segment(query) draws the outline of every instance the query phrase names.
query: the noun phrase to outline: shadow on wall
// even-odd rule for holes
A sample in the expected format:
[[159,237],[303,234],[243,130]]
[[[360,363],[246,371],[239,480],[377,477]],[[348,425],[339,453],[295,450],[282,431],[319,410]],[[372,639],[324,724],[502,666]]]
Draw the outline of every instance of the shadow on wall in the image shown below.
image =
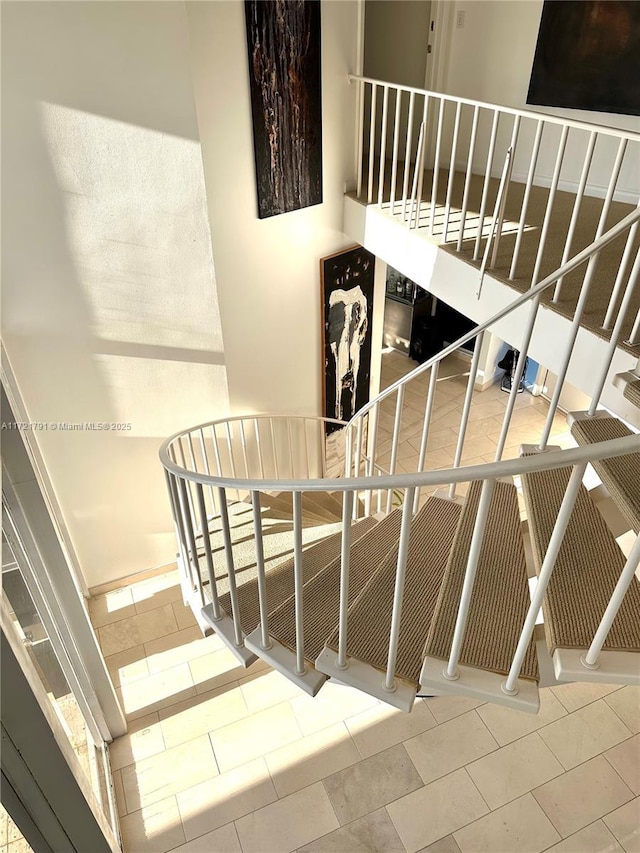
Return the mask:
[[191,83],[184,9],[181,4],[140,4],[10,3],[3,6],[3,128],[2,145],[4,234],[3,257],[3,341],[30,419],[47,424],[125,424],[117,429],[42,430],[36,435],[89,586],[173,560],[174,540],[158,452],[159,441],[188,422],[198,422],[226,414],[228,396],[199,141]]

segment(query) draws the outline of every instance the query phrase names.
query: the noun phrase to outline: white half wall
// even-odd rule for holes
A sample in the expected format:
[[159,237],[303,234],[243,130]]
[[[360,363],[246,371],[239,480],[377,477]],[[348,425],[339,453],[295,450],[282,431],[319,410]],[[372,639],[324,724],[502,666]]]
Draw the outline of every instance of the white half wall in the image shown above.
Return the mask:
[[195,96],[224,339],[231,412],[235,414],[264,412],[321,415],[321,320],[320,259],[354,244],[342,231],[343,195],[347,182],[354,180],[354,123],[355,87],[349,84],[346,76],[357,68],[359,8],[356,0],[322,3],[323,204],[259,221],[257,207],[244,4],[235,0],[215,2],[188,2],[186,6],[192,54]]
[[[228,402],[225,361],[208,222],[203,171],[193,96],[185,10],[183,2],[8,3],[2,7],[3,339],[28,416],[50,427],[34,434],[89,587],[173,561],[176,548],[158,447],[165,437],[180,428],[227,414]],[[60,424],[131,424],[121,430],[54,429]]]

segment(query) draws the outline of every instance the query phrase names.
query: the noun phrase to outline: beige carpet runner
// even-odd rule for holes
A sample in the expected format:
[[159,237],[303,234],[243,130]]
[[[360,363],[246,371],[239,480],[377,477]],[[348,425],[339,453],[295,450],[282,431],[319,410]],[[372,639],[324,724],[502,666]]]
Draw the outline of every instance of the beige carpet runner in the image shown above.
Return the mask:
[[[546,594],[543,606],[548,647],[551,654],[558,648],[589,648],[625,562],[624,557],[602,517],[590,499],[585,488],[581,486]],[[568,468],[523,475],[522,480],[529,521],[529,528],[536,569],[540,569],[571,472]],[[604,649],[640,651],[640,584],[635,578],[625,597],[604,645]]]
[[[339,555],[341,544],[341,531],[313,545],[303,552],[303,580],[308,581]],[[293,575],[294,559],[290,557],[269,571],[266,576],[267,598],[267,606],[272,608],[294,594],[294,579]],[[238,597],[240,612],[240,620],[243,631],[247,634],[254,630],[259,623],[259,600],[257,579],[253,578],[238,587]],[[357,541],[376,525],[375,519],[368,517],[357,522],[352,529],[353,539]],[[232,612],[230,597],[228,592],[220,597],[220,603],[229,616]]]
[[[640,434],[638,440],[639,452],[623,456],[595,461],[592,464],[615,503],[635,532],[640,531]],[[571,427],[571,432],[580,446],[628,436],[633,433],[620,421],[613,417],[596,417],[576,420]]]
[[[451,546],[462,510],[459,504],[431,496],[413,520],[407,561],[399,642],[395,674],[417,686],[423,660],[423,649],[442,582]],[[347,650],[348,655],[384,671],[387,667],[390,632],[396,573],[397,551],[390,552],[349,609]],[[336,629],[325,645],[338,651],[338,632]]]
[[[498,481],[495,485],[477,571],[460,663],[506,675],[509,670],[530,602],[516,488],[512,483]],[[425,644],[424,655],[445,659],[449,657],[480,496],[482,482],[473,482],[470,488],[452,549],[430,630]],[[538,681],[538,664],[533,642],[528,650],[521,673],[523,678]]]
[[[257,576],[255,541],[251,506],[241,500],[228,504],[230,535],[233,551],[237,586],[249,582]],[[293,525],[291,519],[273,517],[261,512],[265,566],[268,572],[290,556],[293,548]],[[209,521],[209,537],[220,596],[229,591],[227,568],[220,516],[216,516]],[[305,548],[326,538],[341,528],[336,522],[303,520],[302,539]],[[202,533],[196,536],[200,572],[203,582],[205,593],[209,598],[207,568]]]
[[623,394],[626,399],[633,403],[636,407],[640,408],[640,379],[626,384]]
[[[339,556],[303,586],[304,612],[304,644],[305,658],[312,664],[324,647],[327,637],[332,634],[338,622],[339,611],[340,558]],[[401,516],[400,510],[396,510],[383,519],[370,531],[353,545],[351,550],[349,580],[349,604],[354,601],[380,563],[391,550],[397,553]],[[269,619],[269,632],[271,636],[293,650],[296,642],[295,628],[294,601],[292,597],[271,613]]]

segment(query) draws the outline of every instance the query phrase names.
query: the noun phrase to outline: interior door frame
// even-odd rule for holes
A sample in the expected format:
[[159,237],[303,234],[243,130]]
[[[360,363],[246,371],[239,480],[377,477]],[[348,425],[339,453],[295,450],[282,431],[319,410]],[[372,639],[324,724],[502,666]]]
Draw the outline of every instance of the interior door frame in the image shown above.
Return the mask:
[[427,54],[427,60],[425,72],[425,88],[430,91],[445,93],[454,18],[454,4],[447,0],[431,0],[430,19],[430,28],[428,36],[431,47],[431,52]]

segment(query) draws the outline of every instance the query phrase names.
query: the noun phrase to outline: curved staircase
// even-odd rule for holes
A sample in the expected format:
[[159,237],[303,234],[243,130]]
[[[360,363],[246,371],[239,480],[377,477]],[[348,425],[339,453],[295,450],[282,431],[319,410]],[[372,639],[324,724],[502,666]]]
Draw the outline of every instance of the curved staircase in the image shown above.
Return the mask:
[[[561,450],[548,444],[560,397],[557,390],[538,444],[523,446],[517,458],[503,459],[504,448],[517,439],[512,419],[527,347],[522,352],[508,398],[494,462],[462,466],[478,360],[471,364],[453,466],[428,470],[433,409],[441,361],[473,337],[479,352],[483,331],[527,302],[534,328],[542,292],[640,220],[637,211],[494,317],[386,389],[345,425],[345,476],[323,477],[324,419],[295,416],[248,416],[200,425],[168,438],[161,451],[175,523],[184,600],[194,608],[204,629],[215,631],[245,666],[261,657],[313,696],[332,677],[409,712],[417,695],[459,693],[536,713],[539,685],[586,680],[640,685],[640,583],[636,575],[640,559],[640,436],[607,412],[599,412],[596,393],[590,411],[570,416],[576,447]],[[582,481],[591,462],[635,538],[625,555]],[[398,471],[398,452],[409,427],[416,439],[415,419],[403,419],[406,389],[425,400],[417,470]],[[614,325],[609,358],[593,385],[600,389],[608,379],[620,328]],[[637,280],[631,275],[627,286],[632,292]],[[385,414],[393,402],[394,418]]]

